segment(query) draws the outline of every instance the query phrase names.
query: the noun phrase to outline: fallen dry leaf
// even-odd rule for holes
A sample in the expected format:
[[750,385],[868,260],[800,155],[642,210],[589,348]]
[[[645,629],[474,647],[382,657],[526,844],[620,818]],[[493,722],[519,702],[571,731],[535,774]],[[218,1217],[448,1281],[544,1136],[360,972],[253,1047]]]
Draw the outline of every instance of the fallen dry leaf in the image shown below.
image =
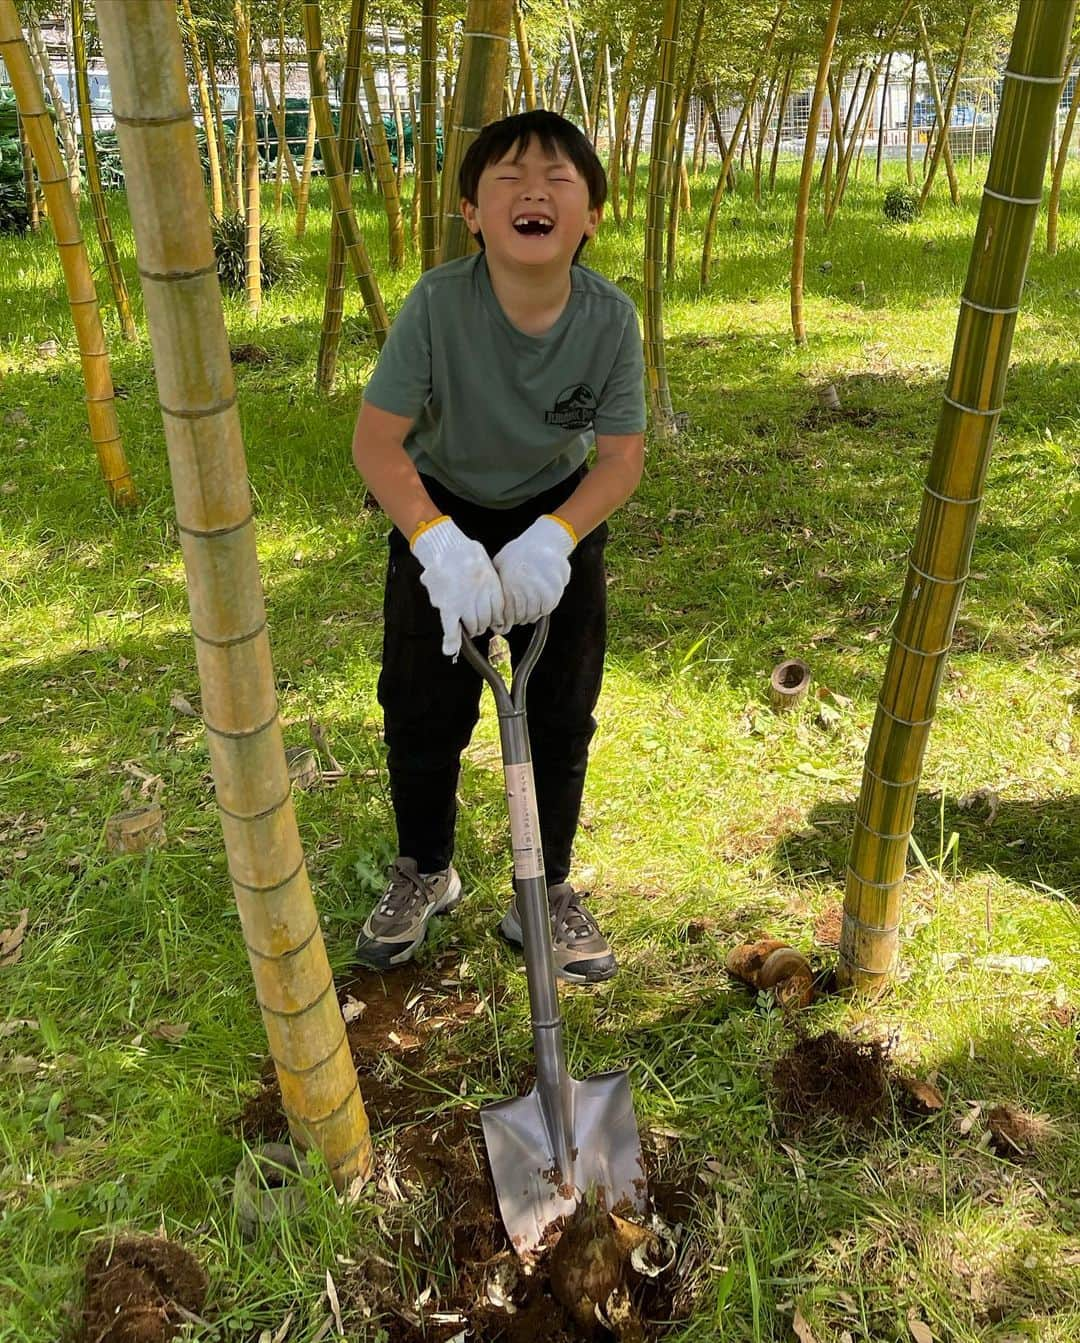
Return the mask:
[[26,1075],[37,1072],[41,1064],[38,1059],[23,1055],[16,1055],[10,1058],[0,1061],[0,1072],[18,1075]]
[[336,1286],[329,1270],[326,1270],[326,1294],[333,1316],[336,1329],[341,1338],[345,1336],[342,1320],[340,1304]]
[[21,1029],[26,1028],[35,1030],[38,1029],[38,1023],[36,1019],[25,1018],[27,1019],[10,1019],[0,1023],[0,1039],[15,1033]]
[[981,1103],[975,1102],[968,1102],[970,1108],[968,1113],[960,1122],[959,1126],[959,1131],[962,1136],[966,1136],[971,1130],[979,1119],[982,1112],[982,1107]]
[[188,700],[178,691],[174,691],[170,698],[169,706],[183,716],[196,718],[200,716]]
[[794,1332],[800,1343],[816,1343],[816,1339],[810,1326],[803,1316],[800,1308],[796,1305],[792,1327]]
[[934,1343],[934,1334],[928,1325],[916,1315],[912,1314],[908,1319],[909,1330],[916,1343]]
[[341,1006],[342,1014],[345,1023],[349,1024],[361,1017],[366,1010],[367,1004],[351,995],[347,995]]
[[19,912],[18,920],[15,926],[8,929],[0,930],[0,966],[13,965],[18,962],[21,956],[23,942],[28,923],[28,909],[23,907]]
[[151,1026],[149,1033],[154,1037],[169,1042],[175,1042],[181,1040],[190,1030],[190,1023],[172,1023],[161,1021]]

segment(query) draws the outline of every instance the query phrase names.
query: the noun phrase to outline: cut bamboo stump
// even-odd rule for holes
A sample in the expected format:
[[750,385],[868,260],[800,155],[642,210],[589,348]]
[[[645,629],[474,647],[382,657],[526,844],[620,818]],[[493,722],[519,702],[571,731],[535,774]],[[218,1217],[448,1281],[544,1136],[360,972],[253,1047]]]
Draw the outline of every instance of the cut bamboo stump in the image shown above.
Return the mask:
[[770,698],[773,709],[777,712],[788,712],[798,706],[806,697],[811,680],[811,672],[809,666],[800,659],[788,659],[774,667],[770,680]]
[[840,412],[842,408],[841,402],[835,384],[829,383],[819,388],[817,393],[819,406],[824,413],[833,414]]
[[139,853],[164,843],[165,837],[162,809],[159,804],[153,803],[146,806],[117,813],[107,819],[106,826],[106,841],[109,851],[114,854],[128,854]]

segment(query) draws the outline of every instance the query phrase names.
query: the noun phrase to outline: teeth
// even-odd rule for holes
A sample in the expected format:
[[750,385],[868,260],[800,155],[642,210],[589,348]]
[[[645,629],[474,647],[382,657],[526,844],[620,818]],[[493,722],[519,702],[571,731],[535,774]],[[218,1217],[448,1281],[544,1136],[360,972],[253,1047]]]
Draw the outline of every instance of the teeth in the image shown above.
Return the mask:
[[524,223],[535,222],[553,225],[553,220],[549,217],[542,215],[522,215],[517,217],[513,221],[515,225]]

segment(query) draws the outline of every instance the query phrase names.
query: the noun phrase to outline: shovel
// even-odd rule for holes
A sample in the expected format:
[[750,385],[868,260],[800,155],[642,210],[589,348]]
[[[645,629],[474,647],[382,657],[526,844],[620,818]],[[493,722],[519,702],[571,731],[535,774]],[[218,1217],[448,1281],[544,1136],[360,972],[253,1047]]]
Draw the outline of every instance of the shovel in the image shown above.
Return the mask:
[[463,633],[462,646],[466,659],[492,687],[497,707],[509,812],[518,906],[521,918],[536,1068],[536,1084],[526,1097],[493,1103],[481,1109],[481,1123],[502,1219],[514,1249],[522,1256],[539,1249],[551,1224],[572,1214],[587,1192],[609,1210],[644,1212],[646,1180],[627,1072],[621,1069],[578,1082],[567,1074],[552,949],[550,920],[525,707],[526,686],[547,639],[548,618],[540,619],[508,689],[499,674]]

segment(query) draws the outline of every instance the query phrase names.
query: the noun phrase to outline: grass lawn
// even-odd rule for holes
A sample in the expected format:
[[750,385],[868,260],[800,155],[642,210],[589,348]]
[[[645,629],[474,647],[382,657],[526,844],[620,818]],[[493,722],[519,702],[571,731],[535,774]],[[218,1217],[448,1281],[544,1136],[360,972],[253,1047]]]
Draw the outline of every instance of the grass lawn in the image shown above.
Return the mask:
[[[866,166],[829,235],[814,221],[808,254],[807,349],[791,344],[786,284],[796,168],[791,163],[761,210],[743,193],[721,208],[711,287],[698,290],[701,233],[712,183],[697,181],[665,310],[673,400],[690,425],[675,443],[651,442],[643,487],[613,523],[610,559],[611,642],[575,873],[623,963],[613,984],[564,996],[571,1067],[577,1077],[627,1063],[657,1184],[683,1191],[667,1208],[681,1226],[673,1339],[776,1340],[807,1327],[818,1340],[949,1339],[1080,1340],[1080,919],[1080,366],[1080,170],[1066,182],[1059,256],[1036,243],[969,584],[926,761],[905,903],[901,976],[875,1006],[824,997],[799,1019],[802,1029],[887,1039],[898,1070],[937,1081],[943,1111],[915,1120],[896,1101],[867,1129],[829,1118],[795,1127],[779,1110],[771,1070],[796,1037],[782,1011],[726,976],[727,950],[758,932],[780,936],[827,964],[823,916],[840,898],[854,800],[939,407],[983,178],[962,176],[961,209],[941,194],[911,227],[887,225]],[[420,1048],[371,1014],[360,1083],[371,1104],[380,1175],[350,1208],[323,1194],[306,1213],[243,1242],[231,1207],[231,1177],[255,1122],[237,1123],[264,1085],[266,1044],[227,877],[200,720],[197,682],[149,346],[111,342],[124,440],[143,505],[122,519],[108,508],[87,439],[77,349],[50,238],[0,241],[0,931],[30,911],[20,959],[0,972],[0,1340],[57,1340],[77,1316],[84,1256],[103,1233],[165,1229],[199,1255],[211,1278],[199,1338],[256,1343],[292,1314],[291,1343],[327,1336],[326,1271],[334,1273],[349,1339],[420,1338],[389,1300],[429,1313],[460,1290],[448,1222],[463,1217],[456,1180],[425,1186],[409,1131],[417,1115],[467,1141],[478,1104],[523,1090],[530,1057],[525,976],[493,931],[509,889],[508,833],[491,697],[462,772],[458,859],[469,898],[435,928],[402,1012],[447,1020]],[[260,344],[269,359],[236,369],[286,743],[307,744],[309,716],[321,723],[346,777],[295,798],[313,883],[338,984],[394,846],[376,700],[385,519],[365,505],[347,450],[357,403],[376,356],[355,288],[350,290],[337,387],[328,399],[313,388],[329,210],[319,182],[295,283],[268,294],[258,321],[227,299],[231,341]],[[164,806],[167,844],[144,857],[110,857],[104,822],[151,792]],[[605,223],[586,260],[640,298],[643,187],[634,226]],[[768,673],[786,655],[809,661],[815,685],[804,711],[779,718],[768,710]],[[990,1140],[987,1111],[1004,1101],[1047,1119],[1031,1153],[1003,1155]],[[393,313],[417,276],[417,261],[390,277],[378,201],[363,199],[361,220]],[[133,248],[123,198],[112,198],[113,222],[134,291]],[[1045,956],[1049,969],[1007,974],[981,957]],[[834,382],[846,414],[828,421],[816,414],[818,386]],[[427,1337],[453,1339],[462,1325],[446,1322]]]

